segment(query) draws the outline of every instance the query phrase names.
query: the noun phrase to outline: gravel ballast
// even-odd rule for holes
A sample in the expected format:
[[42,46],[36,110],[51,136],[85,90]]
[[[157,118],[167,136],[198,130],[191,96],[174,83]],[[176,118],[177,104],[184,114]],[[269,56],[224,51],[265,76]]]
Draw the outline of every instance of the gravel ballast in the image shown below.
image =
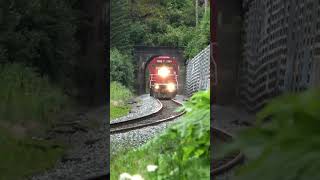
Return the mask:
[[[178,118],[172,121],[162,123],[155,126],[151,126],[140,129],[134,130],[127,132],[116,134],[112,134],[110,137],[110,144],[111,142],[110,150],[110,154],[111,156],[115,155],[120,151],[122,150],[136,148],[144,144],[160,133],[164,131],[167,128],[173,123],[179,120],[181,118]],[[182,95],[177,95],[175,99],[177,101],[181,103],[185,100],[186,100],[186,97]],[[165,116],[161,117],[165,119]]]
[[[63,158],[59,160],[53,169],[35,175],[28,179],[37,180],[82,180],[101,174],[107,174],[109,171],[109,147],[113,153],[113,149],[119,147],[113,144],[119,144],[119,142],[129,141],[132,144],[136,144],[138,145],[147,141],[152,136],[164,128],[164,124],[146,129],[140,129],[133,132],[128,132],[128,134],[111,135],[111,140],[112,146],[110,146],[110,140],[109,131],[110,127],[107,112],[107,107],[101,107],[90,112],[85,115],[81,115],[79,119],[75,118],[74,121],[80,121],[80,125],[83,121],[88,121],[93,118],[99,122],[98,128],[89,129],[88,132],[78,131],[70,135],[59,135],[67,141],[65,142],[70,142],[73,148],[69,150]],[[123,121],[128,119],[147,115],[159,109],[161,105],[157,100],[147,95],[143,95],[138,97],[131,103],[132,107],[132,112],[127,116],[116,119],[116,121]]]
[[146,116],[154,113],[160,110],[161,108],[162,107],[160,102],[156,99],[152,97],[151,98],[149,94],[145,94],[134,99],[133,101],[135,102],[130,112],[127,116],[125,116],[112,120],[111,123],[121,122],[137,118],[138,117]]

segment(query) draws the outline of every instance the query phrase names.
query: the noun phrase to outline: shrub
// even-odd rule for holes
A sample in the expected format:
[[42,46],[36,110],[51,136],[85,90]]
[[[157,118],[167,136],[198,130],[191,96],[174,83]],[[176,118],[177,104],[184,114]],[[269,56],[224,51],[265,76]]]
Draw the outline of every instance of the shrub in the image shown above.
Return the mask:
[[190,34],[190,36],[187,44],[184,51],[184,54],[186,58],[192,58],[198,54],[202,50],[209,45],[210,41],[210,12],[208,11],[206,15],[205,13],[198,27],[194,28],[194,29]]
[[[244,152],[248,159],[248,163],[239,170],[236,179],[251,180],[257,179],[262,180],[299,180],[320,179],[320,175],[319,171],[320,165],[320,133],[319,129],[320,125],[320,90],[310,90],[300,94],[289,94],[271,101],[258,115],[257,126],[249,128],[239,133],[235,143],[226,148],[239,148]],[[267,123],[265,119],[270,119]]]
[[131,110],[130,106],[126,104],[126,102],[130,97],[131,99],[132,95],[131,91],[124,86],[117,82],[111,82],[110,95],[111,101],[110,106],[111,104],[110,111],[110,118],[111,120],[125,115]]
[[[60,82],[65,81],[66,75],[70,73],[70,68],[74,62],[75,53],[79,49],[75,39],[76,27],[78,22],[76,12],[72,7],[75,1],[53,0],[14,0],[8,1],[4,0],[0,0],[0,10],[1,14],[0,23],[0,62],[22,62],[26,64],[31,65],[37,68],[41,74],[46,74],[50,79],[59,80]],[[5,58],[3,58],[3,54],[5,54]]]
[[131,91],[120,83],[118,82],[111,82],[111,87],[110,85],[111,89],[110,87],[111,97],[110,95],[111,100],[119,101],[123,101],[127,100],[132,97],[132,95]]
[[110,77],[111,81],[116,81],[124,85],[125,86],[130,88],[132,86],[133,82],[134,75],[132,59],[130,56],[124,54],[120,54],[122,53],[116,49],[112,49],[110,53]]
[[55,119],[56,115],[66,107],[67,103],[67,97],[57,88],[50,84],[46,77],[41,77],[31,68],[21,64],[13,63],[11,64],[5,64],[0,66],[0,114],[0,121],[5,120],[14,123],[27,123],[33,121],[38,122],[44,125],[50,124]]
[[181,110],[185,110],[186,114],[181,121],[180,121],[175,125],[171,127],[157,139],[157,144],[172,144],[169,146],[165,146],[161,150],[162,153],[158,160],[159,168],[158,175],[164,179],[173,179],[177,178],[179,179],[204,178],[209,178],[210,170],[210,91],[206,91],[202,92],[199,92],[193,95],[188,102],[186,102]]

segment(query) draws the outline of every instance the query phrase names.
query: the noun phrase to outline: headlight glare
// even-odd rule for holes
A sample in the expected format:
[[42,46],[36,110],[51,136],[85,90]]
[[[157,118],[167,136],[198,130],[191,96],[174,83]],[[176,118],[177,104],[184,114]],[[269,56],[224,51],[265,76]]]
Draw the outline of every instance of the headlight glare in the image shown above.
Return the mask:
[[167,90],[170,92],[174,92],[176,89],[176,87],[174,83],[169,83],[167,86]]
[[165,77],[167,77],[169,75],[170,71],[167,67],[161,67],[158,71],[158,75],[164,78]]

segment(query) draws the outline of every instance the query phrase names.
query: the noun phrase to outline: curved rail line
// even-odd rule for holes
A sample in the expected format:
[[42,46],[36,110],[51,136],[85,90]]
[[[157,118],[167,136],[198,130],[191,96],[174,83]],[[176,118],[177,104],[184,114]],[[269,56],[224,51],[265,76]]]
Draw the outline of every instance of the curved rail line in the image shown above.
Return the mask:
[[[162,111],[163,105],[162,108],[156,112],[149,115],[126,121],[111,124],[110,126],[111,126],[110,134],[112,134],[131,131],[131,130],[138,129],[149,126],[153,126],[167,121],[173,120],[179,117],[185,113],[186,112],[182,112],[176,115],[171,117],[158,120],[157,120],[143,124],[139,124],[132,127],[124,127],[116,130],[112,130],[112,128],[117,127],[121,127],[122,125],[126,126],[125,125],[137,122],[142,121],[155,116]],[[211,174],[217,176],[215,175],[220,175],[225,173],[233,168],[243,162],[244,158],[244,155],[240,152],[235,153],[237,154],[232,154],[232,157],[228,156],[226,157],[227,161],[222,165],[212,168],[210,171]],[[232,141],[234,137],[230,134],[220,129],[216,128],[211,128],[211,133],[213,133],[213,138],[218,138],[226,142],[228,141]],[[108,173],[103,174],[88,178],[84,179],[87,180],[100,180],[108,178],[110,175],[109,171]],[[180,102],[173,100],[171,100],[175,103],[179,105],[183,105]],[[219,158],[218,161],[220,161]]]
[[[222,165],[212,168],[210,173],[215,176],[223,174],[230,170],[236,166],[240,164],[244,161],[244,156],[240,151],[234,154],[230,155],[229,155],[223,159],[228,159],[227,160],[227,162]],[[227,141],[231,141],[233,140],[233,136],[230,134],[220,129],[216,128],[212,128],[211,130],[213,134],[213,138],[219,138],[226,142]],[[222,160],[224,161],[226,160]],[[215,164],[214,162],[213,164]],[[218,160],[219,162],[219,159]]]
[[[148,119],[156,117],[163,109],[163,105],[162,108],[162,109],[150,115],[146,116],[140,117],[126,121],[119,122],[111,124],[110,125],[110,134],[113,134],[127,132],[132,130],[139,129],[150,126],[158,125],[159,124],[173,120],[181,116],[185,113],[184,111],[172,116],[166,118],[153,120],[151,121],[147,121]],[[170,101],[171,101],[180,106],[182,105],[181,103],[175,100],[171,99]]]
[[151,113],[143,116],[141,116],[137,118],[133,118],[128,120],[116,122],[112,122],[111,120],[110,125],[111,126],[116,127],[120,126],[124,124],[127,124],[129,122],[135,122],[139,121],[153,117],[159,113],[163,110],[163,105],[159,99],[156,99],[157,103],[160,104],[160,108],[154,112]]
[[[117,127],[121,127],[121,126],[134,123],[148,119],[152,117],[154,117],[163,110],[163,106],[162,103],[157,99],[159,103],[161,103],[161,108],[157,111],[151,114],[133,119],[125,121],[112,123],[110,125],[110,134],[112,134],[130,131],[136,129],[138,129],[149,126],[153,126],[161,123],[176,119],[185,113],[185,111],[182,112],[174,116],[167,118],[158,120],[144,124],[139,125],[132,127],[127,128],[125,127],[120,129],[114,130],[111,129]],[[102,180],[106,179],[110,177],[110,172],[106,173],[105,173],[91,177],[83,179],[85,180]],[[181,103],[175,100],[171,99],[171,101],[172,101],[180,106],[182,105]]]

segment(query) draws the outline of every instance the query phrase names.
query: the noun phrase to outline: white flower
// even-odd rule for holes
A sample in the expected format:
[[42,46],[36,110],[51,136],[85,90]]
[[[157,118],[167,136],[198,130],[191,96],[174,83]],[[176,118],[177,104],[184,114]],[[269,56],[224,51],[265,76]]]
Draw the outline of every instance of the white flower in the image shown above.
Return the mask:
[[148,165],[147,167],[147,171],[150,172],[154,172],[158,167],[159,166],[153,165]]
[[119,180],[131,180],[132,178],[132,176],[130,174],[126,173],[122,173],[120,176]]
[[133,175],[131,179],[132,180],[144,180],[142,176],[138,174],[134,175]]

